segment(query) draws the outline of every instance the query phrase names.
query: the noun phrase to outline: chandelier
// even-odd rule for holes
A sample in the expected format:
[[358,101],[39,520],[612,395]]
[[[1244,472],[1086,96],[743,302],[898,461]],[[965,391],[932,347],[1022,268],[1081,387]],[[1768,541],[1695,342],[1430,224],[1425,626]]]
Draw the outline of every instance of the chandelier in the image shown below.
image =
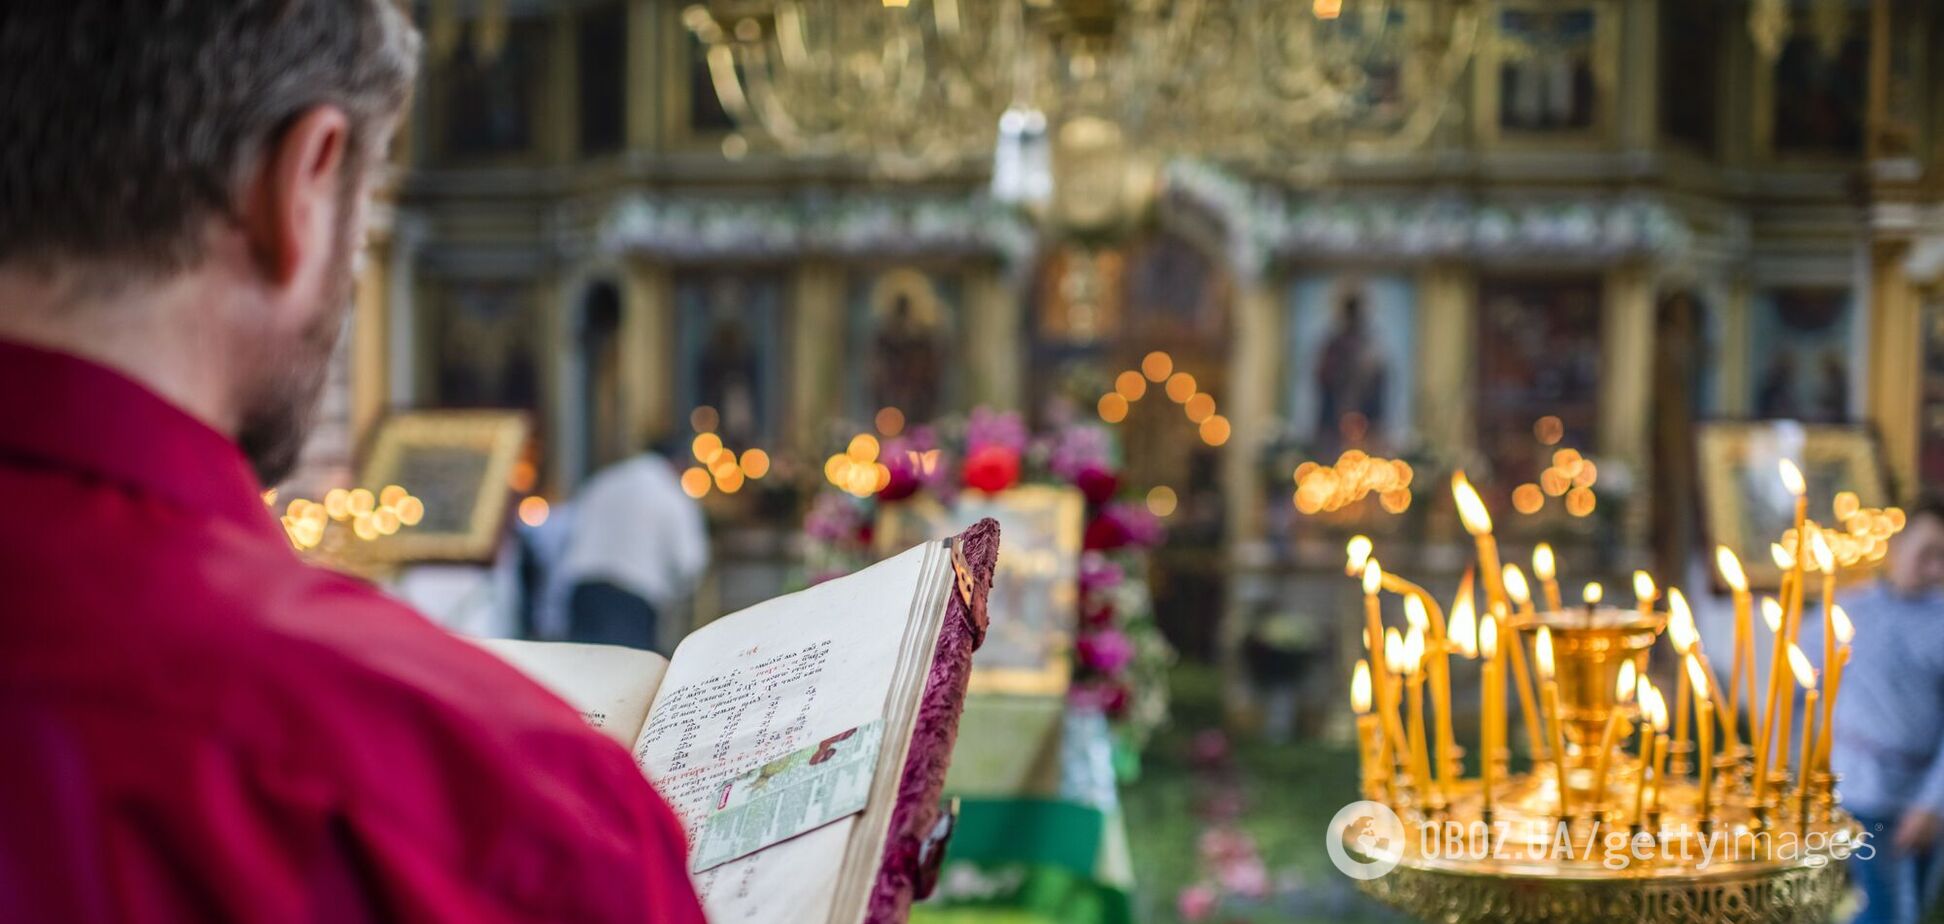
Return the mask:
[[1481,10],[1473,0],[887,0],[880,5],[848,0],[710,0],[686,8],[683,21],[703,46],[714,91],[745,133],[792,156],[854,158],[885,174],[912,178],[992,162],[998,196],[1034,202],[1050,195],[1056,162],[1064,158],[1096,167],[1103,152],[1139,152],[1148,158],[1198,157],[1285,179],[1309,177],[1318,166],[1367,149],[1421,146],[1451,109],[1475,45]]

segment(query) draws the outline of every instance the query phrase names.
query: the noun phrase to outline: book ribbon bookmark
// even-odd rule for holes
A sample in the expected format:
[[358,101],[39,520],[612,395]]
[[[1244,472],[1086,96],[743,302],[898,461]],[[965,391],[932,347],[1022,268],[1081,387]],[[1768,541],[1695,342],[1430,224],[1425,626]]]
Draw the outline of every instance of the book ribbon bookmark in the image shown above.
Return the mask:
[[866,809],[884,729],[880,720],[825,738],[818,743],[770,761],[727,782],[717,794],[714,811],[699,828],[692,854],[691,872],[701,873]]

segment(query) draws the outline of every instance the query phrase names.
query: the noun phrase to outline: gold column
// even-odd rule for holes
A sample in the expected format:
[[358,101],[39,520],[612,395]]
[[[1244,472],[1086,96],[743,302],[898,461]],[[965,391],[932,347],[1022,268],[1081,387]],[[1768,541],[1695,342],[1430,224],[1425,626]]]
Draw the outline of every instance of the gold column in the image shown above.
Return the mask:
[[1921,410],[1922,352],[1923,339],[1921,298],[1907,276],[1904,264],[1910,248],[1905,241],[1878,241],[1871,253],[1870,307],[1866,317],[1869,359],[1865,414],[1882,438],[1885,456],[1899,491],[1908,496],[1916,487],[1920,436],[1917,427]]
[[[1630,263],[1610,271],[1605,278],[1602,320],[1603,345],[1598,444],[1601,455],[1624,460],[1637,474],[1648,472],[1656,307],[1651,276],[1644,265]],[[1631,508],[1644,516],[1648,506],[1642,503]]]
[[[1642,150],[1655,147],[1659,132],[1659,94],[1661,90],[1658,74],[1658,3],[1635,0],[1625,7],[1618,68],[1622,76],[1617,93],[1622,115],[1619,127],[1620,146],[1625,149]],[[1699,69],[1699,79],[1711,79],[1704,69]]]
[[670,85],[665,74],[680,73],[680,68],[666,68],[666,55],[659,46],[659,36],[665,24],[663,19],[675,5],[653,0],[628,0],[626,56],[627,79],[625,136],[629,149],[644,150],[656,147],[661,120],[662,92]]
[[675,333],[673,277],[667,266],[632,260],[624,264],[620,352],[623,395],[621,404],[633,446],[641,446],[649,436],[683,425],[675,417],[684,410],[674,408]]
[[843,413],[843,388],[846,363],[845,269],[824,260],[806,260],[797,266],[792,283],[790,338],[791,395],[786,440],[805,459],[820,459],[829,422]]
[[1006,409],[1022,409],[1025,351],[1022,335],[1024,301],[1001,266],[981,266],[969,271],[966,281],[964,324],[970,403]]
[[350,336],[350,380],[349,449],[355,456],[371,429],[383,415],[390,402],[389,352],[391,319],[389,297],[392,286],[391,251],[395,244],[389,230],[374,230],[368,242],[363,267],[357,278]]
[[1477,451],[1475,412],[1477,356],[1475,346],[1477,324],[1476,281],[1470,270],[1456,263],[1436,263],[1419,273],[1417,415],[1419,428],[1429,445],[1440,446],[1462,458]]
[[1264,531],[1263,500],[1258,468],[1261,448],[1274,424],[1276,377],[1281,351],[1281,305],[1275,280],[1260,276],[1238,280],[1238,296],[1235,302],[1234,339],[1231,350],[1228,395],[1217,396],[1231,425],[1231,434],[1222,454],[1222,486],[1227,516],[1229,549],[1233,554],[1244,543],[1260,540]]
[[546,101],[540,120],[544,134],[540,146],[544,160],[557,163],[570,161],[576,156],[578,148],[578,84],[576,34],[576,18],[571,7],[564,6],[554,12],[548,25],[548,55],[543,85],[543,97]]

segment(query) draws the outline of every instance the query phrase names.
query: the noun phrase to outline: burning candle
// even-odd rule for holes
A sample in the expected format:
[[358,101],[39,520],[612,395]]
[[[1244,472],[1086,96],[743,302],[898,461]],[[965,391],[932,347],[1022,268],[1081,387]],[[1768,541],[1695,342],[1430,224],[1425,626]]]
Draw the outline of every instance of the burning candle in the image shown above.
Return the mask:
[[[1422,668],[1428,675],[1436,735],[1435,746],[1436,767],[1433,775],[1441,804],[1448,801],[1452,758],[1448,676],[1448,657],[1450,646],[1444,636],[1441,620],[1433,620],[1426,603],[1427,597],[1417,592],[1405,593],[1404,602],[1407,620],[1419,638]],[[1437,651],[1430,650],[1435,643]]]
[[1648,788],[1649,777],[1656,765],[1655,760],[1657,744],[1662,751],[1665,747],[1665,735],[1656,736],[1655,731],[1664,731],[1666,727],[1665,703],[1658,690],[1644,676],[1638,680],[1636,695],[1642,714],[1639,730],[1640,751],[1634,807],[1633,822],[1637,827],[1643,823],[1644,796]]
[[1604,813],[1607,786],[1607,773],[1611,755],[1618,741],[1617,735],[1622,725],[1627,724],[1626,706],[1634,697],[1637,678],[1633,662],[1629,660],[1621,663],[1615,689],[1615,703],[1602,734],[1600,748],[1596,757],[1594,781],[1594,812]]
[[1585,583],[1582,592],[1582,598],[1584,606],[1584,613],[1586,621],[1590,625],[1598,605],[1603,598],[1603,586],[1597,581]]
[[1546,715],[1547,726],[1550,730],[1550,749],[1553,756],[1559,793],[1559,818],[1570,819],[1567,755],[1564,745],[1558,686],[1555,676],[1552,639],[1549,627],[1542,626],[1537,629],[1535,640],[1535,662],[1541,682],[1541,695]]
[[1484,817],[1489,819],[1493,809],[1494,764],[1502,742],[1499,738],[1500,724],[1497,720],[1503,716],[1503,686],[1497,681],[1500,665],[1497,641],[1496,620],[1488,613],[1480,621],[1478,627],[1478,647],[1482,661],[1481,684],[1481,699],[1483,711],[1480,724],[1481,750],[1480,759]]
[[1382,568],[1378,561],[1367,557],[1362,569],[1362,587],[1364,592],[1366,623],[1366,639],[1375,676],[1378,709],[1383,729],[1390,740],[1391,752],[1401,758],[1407,749],[1397,715],[1397,705],[1389,692],[1394,681],[1390,674],[1385,648],[1385,637],[1381,619],[1381,603],[1379,595],[1383,576]]
[[1691,609],[1679,588],[1669,588],[1666,596],[1669,614],[1668,636],[1676,651],[1683,659],[1692,656],[1701,668],[1697,674],[1705,684],[1706,697],[1722,728],[1725,748],[1733,748],[1737,742],[1737,733],[1733,724],[1719,707],[1724,695],[1719,682],[1703,649]]
[[[1724,724],[1732,731],[1739,725],[1740,703],[1745,677],[1751,708],[1754,702],[1754,683],[1751,611],[1751,598],[1745,573],[1737,556],[1726,545],[1718,545],[1716,551],[1716,565],[1722,580],[1731,588],[1734,605],[1734,644],[1731,660],[1731,681]],[[1748,667],[1744,668],[1744,658],[1748,659]]]
[[[1515,631],[1511,640],[1510,652],[1511,668],[1520,699],[1521,711],[1534,758],[1542,758],[1549,749],[1541,735],[1537,705],[1530,673],[1525,658],[1525,649],[1522,635]],[[1514,564],[1506,564],[1501,571],[1501,585],[1507,598],[1518,607],[1519,614],[1530,622],[1534,614],[1527,583],[1522,572]]]
[[1377,794],[1377,767],[1383,759],[1382,736],[1377,726],[1377,717],[1371,713],[1372,703],[1372,686],[1369,662],[1360,658],[1355,665],[1351,687],[1351,703],[1356,719],[1360,776],[1365,797],[1374,798]]
[[1665,700],[1656,689],[1654,696],[1655,700],[1655,753],[1653,794],[1651,800],[1651,813],[1658,818],[1661,811],[1665,768],[1668,760],[1669,748],[1669,740],[1666,732],[1668,715]]
[[1698,716],[1697,723],[1699,742],[1698,762],[1699,770],[1700,802],[1699,814],[1704,826],[1711,823],[1712,798],[1711,794],[1712,774],[1714,708],[1709,692],[1709,684],[1700,660],[1692,654],[1684,659],[1686,672],[1693,687]]
[[[1675,748],[1685,754],[1689,741],[1689,714],[1693,688],[1690,673],[1683,669],[1677,671],[1677,693],[1674,712]],[[1685,660],[1698,640],[1698,633],[1692,621],[1691,614],[1686,613],[1683,605],[1683,613],[1677,614],[1670,609],[1670,617],[1666,634],[1677,655],[1677,662]],[[1651,579],[1645,579],[1650,592],[1642,605],[1643,611],[1651,613],[1652,585]],[[1635,572],[1636,594],[1640,594],[1640,582],[1647,577],[1644,572]],[[1685,772],[1683,768],[1677,767],[1677,773]]]
[[1800,747],[1797,778],[1799,794],[1803,800],[1805,821],[1814,736],[1813,730],[1817,716],[1818,693],[1815,687],[1815,671],[1799,647],[1792,644],[1790,648],[1790,666],[1796,682],[1804,691],[1803,726]]
[[1562,604],[1559,587],[1556,577],[1556,565],[1553,551],[1549,543],[1539,542],[1534,549],[1532,563],[1534,576],[1539,579],[1548,609],[1555,612],[1562,609]]
[[1831,745],[1834,708],[1842,676],[1850,656],[1850,645],[1854,637],[1854,626],[1843,607],[1834,604],[1831,610],[1831,619],[1839,645],[1835,659],[1827,665],[1825,672],[1825,689],[1820,740],[1817,747],[1815,767],[1827,771]]
[[[1767,773],[1772,753],[1776,750],[1777,711],[1781,700],[1787,695],[1784,678],[1789,638],[1788,623],[1790,614],[1786,605],[1773,603],[1773,598],[1764,598],[1764,615],[1774,636],[1773,655],[1770,663],[1769,680],[1756,759],[1754,793],[1756,803],[1761,804],[1766,793]],[[1794,563],[1793,558],[1777,544],[1770,549],[1780,561],[1789,561],[1784,573],[1792,572]],[[1784,728],[1780,750],[1786,760],[1787,732]]]
[[1373,542],[1369,537],[1359,534],[1351,537],[1346,544],[1346,576],[1357,577],[1362,574],[1374,548]]
[[[1790,686],[1784,692],[1779,708],[1777,723],[1778,733],[1774,768],[1771,775],[1786,775],[1788,770],[1789,748],[1791,741],[1791,726],[1794,709],[1794,687]],[[1789,677],[1806,686],[1813,683],[1813,671],[1801,649],[1793,643],[1788,643],[1785,665],[1776,667],[1777,676]],[[1761,803],[1767,790],[1758,784],[1767,781],[1758,779],[1757,803]],[[1784,793],[1778,792],[1776,796],[1781,797]]]
[[1651,576],[1644,570],[1635,570],[1632,577],[1632,585],[1640,614],[1643,619],[1651,619],[1654,613],[1654,605],[1658,599],[1656,585]]
[[1454,600],[1448,625],[1448,633],[1452,644],[1462,657],[1469,660],[1479,657],[1478,627],[1475,604],[1470,587],[1470,579],[1468,574],[1462,583],[1460,593]]
[[[1833,613],[1836,581],[1836,562],[1832,547],[1822,530],[1816,529],[1813,533],[1811,544],[1812,555],[1822,576],[1822,596],[1824,635],[1823,663],[1826,667],[1835,663],[1837,643]],[[1826,692],[1823,700],[1828,701]],[[1804,768],[1805,778],[1808,771]]]
[[1485,587],[1488,610],[1504,603],[1504,591],[1499,582],[1501,573],[1499,557],[1495,540],[1492,535],[1492,522],[1484,503],[1461,469],[1453,473],[1451,482],[1454,499],[1464,528],[1474,539],[1482,580]]
[[1413,777],[1420,797],[1428,803],[1433,802],[1433,784],[1427,752],[1423,702],[1424,672],[1422,668],[1424,652],[1424,635],[1422,629],[1414,625],[1404,638],[1398,664],[1393,665],[1393,671],[1407,677],[1410,757]]

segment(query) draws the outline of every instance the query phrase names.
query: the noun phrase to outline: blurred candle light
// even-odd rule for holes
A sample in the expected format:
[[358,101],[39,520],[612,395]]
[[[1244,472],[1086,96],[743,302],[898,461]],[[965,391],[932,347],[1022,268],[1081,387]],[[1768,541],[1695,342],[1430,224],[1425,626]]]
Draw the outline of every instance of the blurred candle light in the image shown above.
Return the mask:
[[1558,583],[1556,579],[1556,563],[1552,547],[1547,542],[1539,542],[1534,549],[1532,563],[1534,576],[1540,581],[1546,605],[1549,611],[1558,611],[1562,609],[1562,602]]
[[1541,683],[1541,698],[1550,735],[1550,750],[1552,754],[1558,789],[1559,817],[1563,820],[1571,818],[1570,791],[1568,779],[1567,756],[1564,741],[1551,631],[1549,627],[1540,626],[1535,633],[1535,663]]
[[1696,722],[1699,740],[1698,764],[1700,793],[1699,814],[1705,831],[1712,823],[1712,778],[1714,709],[1705,672],[1698,657],[1691,654],[1684,659],[1684,665],[1694,692],[1697,715]]
[[1751,615],[1752,600],[1745,573],[1738,557],[1725,545],[1718,545],[1715,552],[1717,571],[1732,593],[1734,608],[1734,639],[1731,660],[1731,681],[1727,704],[1726,724],[1730,729],[1738,727],[1741,698],[1745,683],[1751,707],[1754,701],[1753,645]]
[[1633,660],[1622,661],[1618,674],[1614,695],[1614,704],[1602,733],[1600,747],[1595,757],[1593,810],[1596,820],[1602,820],[1605,810],[1607,786],[1607,772],[1612,753],[1620,739],[1618,735],[1622,725],[1628,723],[1626,705],[1633,699],[1637,679]]
[[1644,570],[1635,570],[1632,577],[1632,585],[1638,608],[1643,618],[1651,619],[1654,613],[1654,605],[1658,599],[1656,585],[1651,576]]

